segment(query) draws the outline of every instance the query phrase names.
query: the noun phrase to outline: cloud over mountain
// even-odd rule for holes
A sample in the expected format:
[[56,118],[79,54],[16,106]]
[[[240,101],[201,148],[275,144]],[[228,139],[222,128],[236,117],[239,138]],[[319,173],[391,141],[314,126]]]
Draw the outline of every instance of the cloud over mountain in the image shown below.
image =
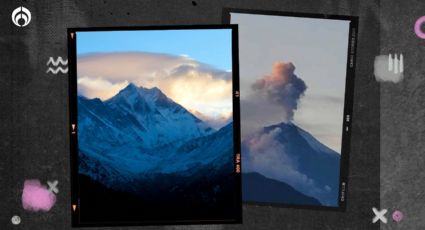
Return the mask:
[[209,65],[197,61],[186,56],[178,56],[163,54],[140,52],[122,52],[118,53],[101,53],[85,55],[78,57],[78,94],[90,98],[96,97],[105,100],[116,94],[131,82],[137,85],[149,88],[156,87],[160,88],[165,94],[181,105],[190,110],[198,111],[209,117],[222,117],[232,112],[232,73],[222,70],[217,69]]

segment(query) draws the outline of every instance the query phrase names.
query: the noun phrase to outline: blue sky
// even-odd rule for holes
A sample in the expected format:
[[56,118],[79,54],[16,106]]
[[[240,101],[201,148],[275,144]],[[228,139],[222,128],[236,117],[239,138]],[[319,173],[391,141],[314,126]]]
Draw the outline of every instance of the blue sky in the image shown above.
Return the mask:
[[191,30],[151,30],[129,31],[107,31],[85,32],[78,32],[77,47],[77,54],[80,55],[92,53],[125,52],[135,52],[139,51],[143,52],[160,53],[169,54],[178,56],[183,55],[187,55],[191,58],[223,70],[231,70],[232,66],[232,46],[231,29],[193,29]]

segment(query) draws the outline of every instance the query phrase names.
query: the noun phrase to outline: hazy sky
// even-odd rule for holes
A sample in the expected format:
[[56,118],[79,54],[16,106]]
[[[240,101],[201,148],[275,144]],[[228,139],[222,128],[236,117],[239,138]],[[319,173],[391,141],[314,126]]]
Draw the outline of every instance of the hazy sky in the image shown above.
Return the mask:
[[99,98],[104,101],[115,95],[131,82],[137,85],[147,88],[157,87],[169,97],[215,128],[219,128],[227,123],[232,117],[232,73],[227,69],[232,67],[231,40],[231,29],[218,29],[214,30],[179,30],[157,31],[125,31],[103,32],[77,32],[77,74],[78,94],[90,98]]
[[231,43],[231,29],[205,29],[185,30],[150,30],[128,31],[109,31],[87,32],[78,32],[77,47],[77,55],[100,52],[106,53],[111,52],[135,52],[139,51],[144,52],[161,53],[180,56],[181,55],[186,55],[200,62],[206,63],[216,68],[226,70],[231,70],[232,66]]
[[264,103],[252,86],[257,80],[272,74],[273,64],[279,62],[291,63],[295,66],[294,74],[305,82],[307,88],[299,101],[298,109],[294,111],[294,123],[312,134],[323,143],[340,154],[341,148],[342,128],[348,41],[349,21],[263,15],[231,13],[231,24],[239,24],[239,42],[241,101],[242,136],[250,133],[257,129],[265,126],[279,123],[288,119],[279,106],[269,103]]

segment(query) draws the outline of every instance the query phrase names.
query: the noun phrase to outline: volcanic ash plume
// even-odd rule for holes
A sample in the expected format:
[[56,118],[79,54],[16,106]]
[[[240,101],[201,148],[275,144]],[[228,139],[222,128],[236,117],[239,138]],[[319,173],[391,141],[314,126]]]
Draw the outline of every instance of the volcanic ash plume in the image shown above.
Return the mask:
[[285,117],[284,118],[288,121],[293,120],[294,112],[298,106],[298,101],[303,94],[307,88],[305,82],[294,74],[295,66],[290,62],[287,63],[283,62],[278,62],[273,65],[271,75],[267,75],[260,79],[255,82],[252,86],[254,90],[266,96],[267,100],[271,103],[279,106],[283,108]]

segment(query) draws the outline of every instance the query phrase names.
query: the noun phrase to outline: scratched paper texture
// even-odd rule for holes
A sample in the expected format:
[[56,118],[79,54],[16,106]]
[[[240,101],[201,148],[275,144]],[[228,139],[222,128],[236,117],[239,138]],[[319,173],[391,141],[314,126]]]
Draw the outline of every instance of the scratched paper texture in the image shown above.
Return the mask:
[[[388,82],[380,83],[381,113],[380,119],[381,129],[381,207],[389,210],[387,214],[388,224],[381,223],[381,229],[425,229],[425,193],[424,189],[425,177],[424,167],[425,163],[424,151],[425,147],[425,70],[424,66],[425,60],[425,40],[418,38],[414,32],[415,21],[425,14],[425,6],[424,1],[405,0],[400,7],[395,1],[381,0],[380,31],[381,54],[398,53],[404,53],[404,79],[397,83]],[[399,223],[393,221],[391,215],[396,210],[402,211],[404,217]]]
[[[278,229],[378,229],[380,225],[371,223],[373,206],[380,207],[379,173],[380,133],[380,108],[395,100],[399,106],[405,106],[408,111],[416,111],[411,119],[420,124],[420,96],[410,102],[411,107],[404,103],[411,97],[421,95],[420,73],[410,76],[417,81],[404,81],[398,85],[385,85],[380,95],[379,86],[373,75],[373,58],[380,53],[380,2],[370,0],[353,1],[337,0],[239,0],[197,0],[195,5],[191,0],[148,0],[132,1],[128,0],[58,1],[19,1],[5,0],[0,3],[0,24],[2,32],[0,36],[0,131],[1,135],[0,188],[0,223],[1,229],[71,229],[69,133],[68,126],[69,113],[68,106],[68,77],[64,74],[46,73],[48,57],[67,57],[66,27],[142,26],[147,25],[213,24],[222,23],[222,7],[293,12],[321,13],[359,16],[359,30],[351,146],[347,200],[347,211],[341,212],[243,205],[243,225],[129,227],[101,228],[106,229],[222,230],[243,229],[263,230]],[[36,179],[46,185],[47,181],[59,180],[59,192],[56,196],[56,205],[47,212],[29,212],[24,210],[20,201],[25,179]],[[420,154],[420,145],[409,140],[422,140],[417,136],[396,139],[410,128],[417,130],[417,135],[421,134],[419,125],[394,120],[400,124],[391,128],[400,132],[387,136],[387,144],[395,146],[394,150],[384,146],[399,157],[397,141],[402,145],[408,146],[416,157]],[[10,21],[10,14],[20,3],[32,12],[32,22],[24,28],[18,28]],[[400,172],[407,173],[408,167],[417,167],[418,162],[412,158],[403,160],[407,163],[399,166]],[[406,52],[406,58],[410,61],[406,68],[420,63],[416,56],[410,56]],[[20,225],[12,225],[11,218],[15,215],[22,217]],[[400,22],[388,14],[387,18],[396,26]],[[418,191],[420,184],[411,180],[411,186]],[[405,43],[392,39],[401,49]],[[388,96],[388,103],[379,100],[381,96]],[[412,19],[401,15],[405,20],[407,27]],[[409,195],[397,195],[393,200],[400,199]],[[397,117],[389,114],[387,120]],[[405,149],[404,154],[413,154]],[[406,87],[412,87],[411,92]]]

